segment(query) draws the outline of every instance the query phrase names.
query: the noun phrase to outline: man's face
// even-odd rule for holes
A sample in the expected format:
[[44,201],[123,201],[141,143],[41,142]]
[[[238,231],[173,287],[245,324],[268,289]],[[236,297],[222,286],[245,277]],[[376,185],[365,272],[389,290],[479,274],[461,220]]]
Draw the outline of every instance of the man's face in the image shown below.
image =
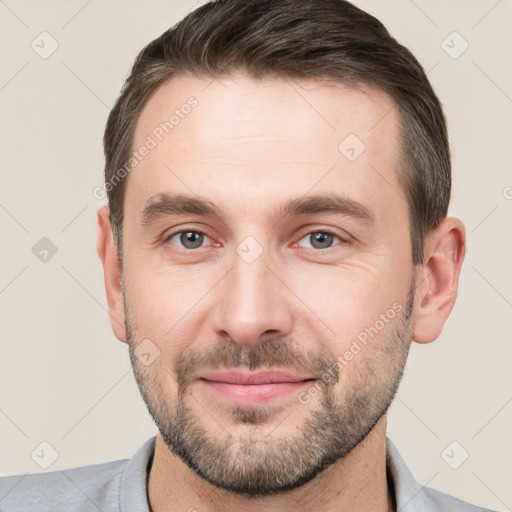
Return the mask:
[[[240,75],[223,79],[176,78],[158,90],[145,107],[138,122],[133,148],[150,148],[128,177],[124,206],[124,294],[127,335],[134,372],[143,397],[167,445],[206,481],[232,492],[263,495],[300,486],[351,451],[365,437],[384,414],[398,386],[410,344],[413,318],[414,268],[412,264],[408,209],[397,175],[399,120],[390,98],[369,86],[359,90],[312,81],[254,80]],[[177,208],[165,204],[164,194],[190,199]],[[236,380],[255,373],[259,384]],[[209,202],[210,211],[193,205],[193,201]],[[161,127],[173,115],[172,125]]]

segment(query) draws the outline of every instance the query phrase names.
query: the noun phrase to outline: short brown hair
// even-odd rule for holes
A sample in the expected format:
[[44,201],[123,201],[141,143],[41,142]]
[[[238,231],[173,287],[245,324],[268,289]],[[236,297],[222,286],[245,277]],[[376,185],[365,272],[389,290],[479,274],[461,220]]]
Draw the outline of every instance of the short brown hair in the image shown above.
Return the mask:
[[413,264],[423,264],[423,244],[426,236],[447,214],[451,188],[450,154],[445,120],[441,105],[422,67],[410,51],[396,41],[379,20],[344,0],[216,0],[201,6],[147,45],[139,54],[107,121],[104,137],[105,167],[105,183],[115,184],[107,189],[111,221],[118,254],[122,266],[122,240],[123,204],[126,177],[115,183],[116,172],[125,166],[131,154],[136,124],[142,110],[158,87],[179,74],[219,77],[241,71],[256,79],[267,77],[328,80],[352,85],[371,84],[386,92],[397,106],[401,121],[401,145],[402,155],[399,175],[409,206]]

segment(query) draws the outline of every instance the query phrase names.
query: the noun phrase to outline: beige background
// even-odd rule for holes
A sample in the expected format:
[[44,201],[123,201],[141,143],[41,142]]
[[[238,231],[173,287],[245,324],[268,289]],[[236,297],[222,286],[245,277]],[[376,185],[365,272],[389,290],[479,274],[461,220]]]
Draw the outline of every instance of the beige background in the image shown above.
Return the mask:
[[[1,357],[0,362],[0,475],[44,471],[30,456],[46,440],[59,455],[47,471],[131,457],[139,446],[156,431],[133,379],[126,346],[114,339],[107,314],[102,268],[96,253],[96,211],[103,203],[92,196],[93,189],[102,184],[102,135],[107,116],[138,51],[198,4],[190,1],[42,1],[6,0],[0,2],[1,69],[0,73],[1,151],[0,227],[3,241],[0,256]],[[419,482],[496,510],[511,510],[512,504],[512,343],[512,177],[511,173],[512,111],[512,4],[510,0],[449,1],[433,0],[356,0],[356,4],[380,18],[396,38],[410,48],[421,61],[446,108],[453,152],[454,186],[451,214],[462,218],[468,230],[468,252],[461,278],[458,302],[440,338],[428,346],[413,345],[405,377],[389,415],[389,433]],[[31,248],[45,236],[59,249],[45,264],[34,255]],[[457,469],[452,469],[440,455],[453,440],[460,444],[453,453],[456,459],[465,449],[470,457]],[[32,41],[51,50],[50,36],[37,36],[45,30],[58,44],[57,50],[45,60],[31,48]],[[457,58],[451,58],[464,47],[464,39],[470,46]]]

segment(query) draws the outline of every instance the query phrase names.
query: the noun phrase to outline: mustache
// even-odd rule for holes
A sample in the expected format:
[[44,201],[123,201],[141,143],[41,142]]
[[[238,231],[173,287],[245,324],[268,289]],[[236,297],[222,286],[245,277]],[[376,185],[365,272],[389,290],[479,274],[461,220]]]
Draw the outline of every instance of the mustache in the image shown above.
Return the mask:
[[[250,370],[265,369],[276,369],[310,375],[320,380],[323,373],[337,361],[319,349],[305,353],[297,348],[291,341],[273,338],[265,340],[254,346],[244,346],[232,340],[224,340],[219,342],[210,350],[192,345],[186,348],[178,358],[175,364],[174,370],[180,385],[185,385],[194,378],[201,371],[210,370],[246,368]],[[333,384],[338,380],[334,379]]]

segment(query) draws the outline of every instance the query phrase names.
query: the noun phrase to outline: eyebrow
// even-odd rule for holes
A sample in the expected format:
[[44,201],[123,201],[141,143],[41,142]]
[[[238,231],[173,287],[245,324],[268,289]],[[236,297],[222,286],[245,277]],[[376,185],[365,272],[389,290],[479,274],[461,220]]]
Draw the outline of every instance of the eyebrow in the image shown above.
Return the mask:
[[[275,210],[275,216],[290,217],[322,213],[333,213],[361,220],[370,225],[375,224],[376,219],[374,213],[364,205],[354,200],[344,196],[331,194],[305,196],[289,200],[280,208]],[[217,217],[223,219],[223,214],[217,206],[207,199],[180,194],[159,193],[147,200],[146,205],[140,216],[140,221],[143,226],[148,226],[159,218],[174,215],[193,215]]]

